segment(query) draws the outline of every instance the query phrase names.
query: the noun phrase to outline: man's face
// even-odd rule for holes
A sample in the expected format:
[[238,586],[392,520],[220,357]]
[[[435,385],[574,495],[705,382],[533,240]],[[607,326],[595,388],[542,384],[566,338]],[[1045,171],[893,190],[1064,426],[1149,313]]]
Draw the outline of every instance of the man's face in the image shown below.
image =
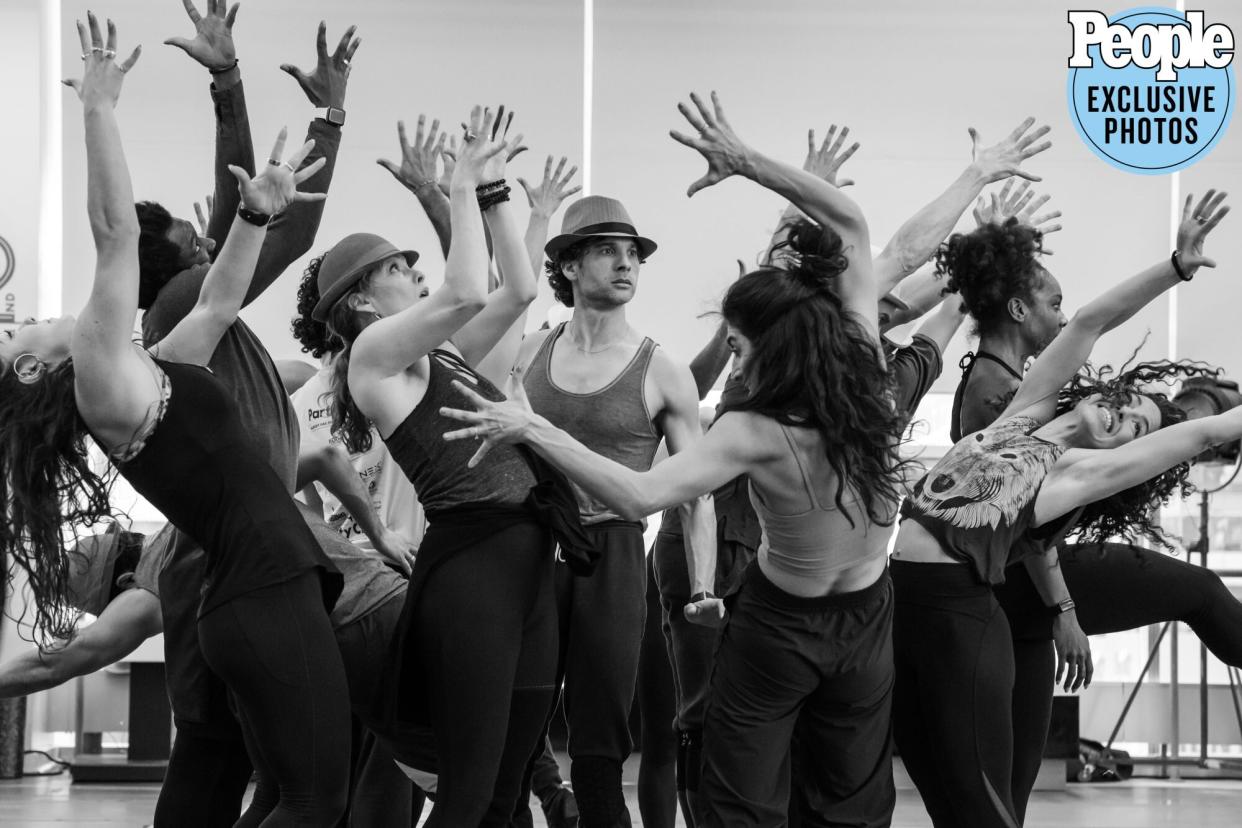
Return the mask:
[[630,238],[599,237],[588,244],[579,261],[566,263],[563,267],[564,274],[575,286],[575,306],[580,298],[585,305],[597,307],[621,306],[628,303],[635,295],[641,261],[638,244]]
[[180,253],[178,264],[181,269],[185,269],[210,262],[210,254],[215,248],[215,242],[208,238],[200,236],[193,225],[189,221],[182,219],[173,219],[173,223],[166,235],[167,239],[179,248]]

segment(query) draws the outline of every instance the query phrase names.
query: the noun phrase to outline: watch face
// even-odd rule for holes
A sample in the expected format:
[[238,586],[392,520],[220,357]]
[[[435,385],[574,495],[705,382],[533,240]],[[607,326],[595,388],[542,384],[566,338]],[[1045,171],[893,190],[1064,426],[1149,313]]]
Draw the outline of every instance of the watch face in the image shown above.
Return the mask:
[[327,110],[327,115],[326,120],[331,124],[339,126],[343,125],[345,121],[345,111],[339,108],[329,107]]

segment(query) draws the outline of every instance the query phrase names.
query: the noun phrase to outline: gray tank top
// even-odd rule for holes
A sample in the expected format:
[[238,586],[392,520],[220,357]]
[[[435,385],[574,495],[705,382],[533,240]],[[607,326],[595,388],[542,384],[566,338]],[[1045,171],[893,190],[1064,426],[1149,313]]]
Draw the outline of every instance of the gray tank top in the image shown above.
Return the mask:
[[[656,427],[647,408],[644,391],[646,375],[656,344],[645,337],[634,358],[612,382],[597,391],[584,394],[573,393],[557,387],[550,376],[551,357],[555,343],[564,333],[565,322],[549,334],[535,355],[525,375],[524,387],[532,409],[594,451],[636,471],[648,471],[663,435]],[[621,517],[574,484],[583,524],[590,525]]]

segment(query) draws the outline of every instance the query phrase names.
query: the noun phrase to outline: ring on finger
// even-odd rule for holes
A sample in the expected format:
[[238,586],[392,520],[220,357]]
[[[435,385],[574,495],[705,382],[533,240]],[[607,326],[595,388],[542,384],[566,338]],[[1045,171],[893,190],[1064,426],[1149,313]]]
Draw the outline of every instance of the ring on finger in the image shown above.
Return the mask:
[[287,161],[283,161],[280,165],[288,169],[291,173],[295,173],[296,169]]
[[342,58],[341,61],[342,65],[347,68],[351,66],[351,61],[347,58]]
[[269,158],[267,163],[271,166],[281,166],[282,162],[278,159],[274,158]]
[[467,129],[462,139],[466,142],[472,142],[477,139],[477,134],[472,130]]
[[116,55],[116,51],[113,49],[105,49],[103,52],[105,59],[114,59]]

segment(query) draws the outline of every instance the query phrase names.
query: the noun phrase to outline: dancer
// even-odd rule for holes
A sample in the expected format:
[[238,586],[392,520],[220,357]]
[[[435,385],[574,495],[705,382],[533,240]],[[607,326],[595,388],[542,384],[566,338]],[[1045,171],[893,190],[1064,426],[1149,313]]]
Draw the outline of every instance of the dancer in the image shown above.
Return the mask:
[[[803,776],[826,805],[822,818],[862,825],[887,825],[894,802],[888,735],[892,669],[889,624],[892,607],[884,549],[899,498],[897,436],[901,424],[887,393],[875,319],[877,298],[872,280],[867,225],[855,204],[817,177],[771,160],[740,142],[714,96],[711,108],[692,95],[693,106],[678,106],[699,136],[672,135],[705,156],[710,170],[688,190],[692,194],[735,174],[749,178],[792,201],[821,225],[796,224],[769,266],[744,276],[729,289],[722,307],[737,368],[750,393],[738,409],[724,413],[701,441],[647,472],[637,472],[591,451],[519,402],[493,403],[458,385],[475,412],[446,408],[443,413],[470,425],[446,436],[451,439],[484,438],[473,463],[502,443],[525,441],[592,495],[630,519],[697,497],[748,473],[765,540],[733,607],[717,656],[704,734],[703,797],[706,825],[785,825],[789,805],[788,752],[799,712],[817,764]],[[725,608],[718,598],[696,594],[685,613],[700,621],[719,621]],[[713,573],[715,564],[694,548],[698,570]]]
[[[83,79],[66,81],[80,96],[85,114],[88,167],[88,208],[97,249],[96,281],[79,324],[70,317],[24,328],[2,344],[6,445],[33,445],[32,425],[43,435],[55,434],[44,468],[16,468],[14,454],[5,459],[14,540],[30,538],[30,547],[11,552],[30,573],[44,636],[72,637],[73,621],[64,608],[65,551],[60,543],[59,526],[107,513],[106,487],[86,465],[84,442],[87,428],[138,492],[204,542],[208,558],[198,627],[207,660],[230,687],[251,736],[252,758],[269,769],[281,786],[281,802],[265,824],[332,824],[342,811],[347,770],[341,755],[347,735],[345,676],[332,642],[327,610],[339,592],[339,576],[320,552],[274,473],[253,452],[228,394],[203,367],[235,317],[257,258],[268,218],[295,200],[323,199],[321,194],[298,193],[293,185],[310,177],[322,163],[294,172],[313,145],[309,143],[283,163],[284,131],[274,147],[273,164],[253,179],[241,168],[234,169],[243,205],[217,262],[207,273],[197,305],[151,355],[130,342],[139,286],[138,224],[114,110],[125,74],[138,58],[138,49],[124,64],[116,64],[116,29],[109,20],[106,45],[97,18],[88,14],[89,29],[78,23],[85,70]],[[255,658],[267,664],[269,675],[255,675]],[[57,486],[40,489],[35,480],[57,480]],[[252,517],[257,504],[265,519],[260,526]]]
[[[238,761],[242,739],[221,682],[204,663],[197,636],[198,592],[191,586],[202,581],[205,562],[201,548],[188,536],[178,535],[176,550],[160,573],[167,680],[177,734],[155,815],[156,826],[231,825],[236,821],[249,773]],[[146,202],[138,203],[140,280],[139,307],[147,309],[142,321],[144,341],[153,345],[193,310],[209,263],[225,238],[239,201],[229,164],[253,171],[254,161],[244,90],[232,34],[236,8],[213,0],[201,15],[190,0],[182,0],[196,31],[193,39],[169,38],[169,44],[181,49],[212,74],[212,105],[216,116],[215,191],[207,237],[197,237],[190,222],[172,217],[161,206]],[[238,403],[243,426],[258,450],[292,493],[296,475],[298,440],[295,416],[275,365],[255,333],[239,319],[226,332],[208,365]],[[298,73],[304,93],[317,112],[306,135],[316,143],[308,162],[326,160],[319,172],[304,183],[309,192],[327,192],[341,137],[350,62],[359,44],[351,27],[332,54],[326,48],[326,27],[321,22],[317,38],[317,62],[311,74]],[[322,215],[322,202],[297,203],[271,223],[243,304],[256,300],[287,267],[310,249]]]
[[[931,271],[915,274],[987,184],[1014,176],[1035,177],[1021,167],[1024,161],[1048,149],[1049,141],[1038,142],[1049,130],[1046,126],[1033,129],[1034,119],[1027,119],[994,145],[981,146],[979,135],[972,129],[972,161],[945,190],[900,226],[873,263],[877,282],[884,282],[877,316],[881,331],[916,319],[941,304],[907,346],[897,349],[885,340],[891,384],[899,408],[908,418],[941,372],[941,353],[960,325],[962,314],[954,302],[942,302],[942,283],[931,278]],[[693,825],[703,719],[717,634],[687,621],[681,610],[691,593],[678,515],[666,511],[652,555],[663,604],[669,657],[675,666],[678,703],[677,787],[686,821]],[[723,598],[735,592],[759,545],[759,528],[746,492],[746,479],[740,478],[714,492],[718,529],[717,590]],[[808,132],[808,151],[802,168],[836,187],[854,183],[838,177],[843,164],[860,148],[857,142],[846,146],[849,128],[831,125],[822,143],[817,143],[814,129]],[[727,326],[723,325],[691,364],[701,396],[710,388],[728,360]],[[732,378],[726,384],[718,415],[734,400],[744,398],[746,389]],[[781,226],[802,216],[792,204],[782,215]],[[898,288],[912,301],[910,305],[893,295]],[[776,245],[785,235],[779,229],[768,246]],[[804,802],[801,810],[814,812],[815,803]]]
[[[436,234],[444,255],[450,248],[452,235],[448,193],[457,154],[457,139],[439,131],[440,121],[419,114],[412,144],[408,139],[404,122],[397,123],[401,164],[383,159],[376,161],[414,195]],[[578,167],[572,166],[565,173],[566,158],[562,157],[553,173],[553,156],[548,156],[542,181],[534,188],[521,176],[516,179],[526,193],[531,211],[524,239],[533,274],[542,263],[549,222],[563,201],[582,188],[568,186]],[[531,766],[531,790],[538,798],[551,828],[566,828],[576,824],[578,813],[573,794],[564,784],[549,740],[545,740],[545,749]],[[521,340],[527,310],[510,328],[489,354],[475,366],[478,372],[498,382],[511,368],[513,351]],[[514,819],[514,826],[531,824],[528,797],[521,796]],[[489,267],[488,291],[499,287],[498,273]],[[521,145],[508,150],[507,162],[526,149]]]
[[[1201,368],[1165,361],[1105,383],[1074,378],[1099,336],[1122,323],[1159,294],[1214,263],[1203,255],[1202,242],[1229,210],[1211,190],[1195,207],[1187,199],[1173,256],[1127,280],[1084,307],[1041,354],[995,425],[963,439],[917,484],[905,504],[891,569],[898,595],[894,639],[899,673],[894,719],[898,747],[936,825],[1017,826],[1011,793],[1013,660],[1011,633],[990,587],[1003,580],[1006,566],[1023,561],[1050,612],[1072,613],[1074,606],[1057,563],[1055,541],[1078,520],[1079,531],[1106,533],[1135,528],[1152,532],[1147,511],[1170,495],[1186,477],[1186,462],[1207,446],[1242,436],[1242,412],[1173,425],[1185,415],[1160,395],[1144,392],[1138,383],[1203,372]],[[1039,233],[1027,227],[1015,236],[1011,251],[1029,256],[1038,250]]]
[[[365,233],[347,237],[326,254],[319,270],[320,301],[313,314],[346,343],[336,362],[334,421],[351,451],[366,445],[372,422],[418,491],[430,522],[414,570],[385,691],[387,712],[401,721],[431,722],[441,770],[429,826],[507,825],[515,807],[527,760],[534,754],[552,698],[556,637],[551,578],[553,558],[549,534],[523,506],[536,479],[526,461],[514,450],[496,455],[477,473],[465,468],[468,447],[447,446],[439,438],[447,426],[435,412],[451,395],[450,380],[460,377],[490,396],[500,396],[492,384],[469,368],[488,354],[534,297],[535,285],[503,182],[508,139],[503,114],[474,108],[455,169],[450,196],[452,235],[443,288],[429,295],[413,265],[413,255]],[[480,205],[492,232],[504,284],[487,295],[487,259]]]
[[[640,268],[657,246],[639,235],[623,205],[614,199],[591,195],[568,207],[560,234],[546,243],[548,280],[559,302],[575,310],[571,321],[527,338],[517,364],[524,367],[524,389],[534,408],[596,449],[636,470],[648,470],[662,438],[667,439],[670,455],[686,449],[701,434],[696,393],[689,371],[626,323],[626,306],[635,294]],[[584,826],[604,828],[630,822],[621,787],[622,764],[633,749],[628,722],[634,699],[645,610],[645,556],[641,522],[621,517],[587,493],[579,491],[581,518],[603,553],[591,578],[578,578],[566,567],[557,568],[557,600],[561,626],[564,706],[568,727],[572,785]],[[710,500],[698,499],[686,507],[693,544],[714,544],[714,517]]]
[[[994,593],[1007,618],[1013,639],[1015,668],[1013,701],[1014,755],[1012,782],[1015,815],[1022,821],[1040,767],[1051,715],[1053,686],[1064,678],[1065,689],[1076,689],[1087,681],[1091,670],[1089,645],[1084,636],[1127,630],[1175,619],[1187,622],[1220,660],[1242,667],[1242,606],[1211,570],[1195,566],[1164,553],[1132,545],[1097,543],[1059,546],[1061,570],[1077,610],[1051,616],[1024,566],[1010,566]],[[1066,322],[1059,308],[1062,292],[1054,277],[1032,256],[1029,227],[1040,227],[1018,195],[1002,192],[1000,199],[975,211],[980,228],[954,237],[940,256],[941,266],[974,319],[980,341],[975,353],[967,357],[955,397],[951,427],[955,440],[991,425],[1021,384],[1021,367],[1050,343]]]
[[[297,316],[292,321],[293,333],[304,351],[321,361],[321,369],[291,394],[301,434],[299,488],[306,503],[320,510],[326,522],[364,551],[378,552],[408,576],[425,527],[424,513],[413,488],[372,428],[371,448],[363,452],[349,454],[332,434],[332,360],[344,345],[339,338],[331,335],[324,324],[310,316],[319,299],[317,280],[322,256],[311,259],[298,288]],[[333,456],[339,454],[353,473],[335,481],[338,494],[327,487],[322,471],[340,466]],[[307,459],[319,459],[320,473],[307,467]]]

